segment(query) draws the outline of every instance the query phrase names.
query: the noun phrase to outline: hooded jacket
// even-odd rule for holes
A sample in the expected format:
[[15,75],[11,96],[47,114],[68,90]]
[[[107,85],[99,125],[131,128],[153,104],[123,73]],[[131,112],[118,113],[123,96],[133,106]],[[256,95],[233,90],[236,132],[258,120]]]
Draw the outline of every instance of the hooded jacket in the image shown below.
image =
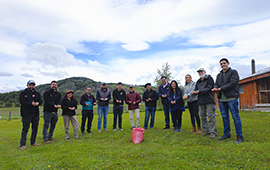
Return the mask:
[[41,98],[40,93],[38,93],[34,88],[33,92],[29,91],[29,89],[27,88],[21,92],[19,98],[19,99],[21,106],[20,113],[22,117],[32,114],[36,114],[34,115],[39,116],[39,110],[38,106],[33,106],[32,104],[33,100],[35,102],[39,102],[39,106],[40,104],[41,106],[42,102]]

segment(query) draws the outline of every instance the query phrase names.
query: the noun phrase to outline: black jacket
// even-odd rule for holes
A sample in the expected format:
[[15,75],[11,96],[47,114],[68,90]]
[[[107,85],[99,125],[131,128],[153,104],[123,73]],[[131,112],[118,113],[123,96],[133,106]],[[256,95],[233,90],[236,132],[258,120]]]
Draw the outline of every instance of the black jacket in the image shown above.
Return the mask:
[[198,79],[197,83],[196,84],[195,91],[199,90],[198,99],[198,103],[199,105],[206,104],[214,103],[215,104],[214,96],[214,92],[210,91],[214,88],[214,83],[213,79],[210,75],[206,75],[204,79]]
[[239,76],[237,70],[236,70],[229,68],[225,73],[225,77],[223,77],[223,71],[222,69],[218,75],[217,75],[216,79],[215,88],[221,88],[221,91],[220,90],[217,94],[217,95],[220,100],[221,96],[221,92],[222,90],[223,92],[223,94],[228,98],[238,98],[239,96],[239,86],[238,84],[239,80]]
[[[114,105],[120,106],[118,105],[124,105],[124,101],[126,97],[126,93],[122,88],[121,91],[118,91],[118,89],[115,89],[113,92],[113,101]],[[121,100],[121,103],[117,103],[116,100]]]
[[20,93],[19,99],[21,106],[21,108],[20,113],[22,117],[26,116],[30,114],[36,114],[34,115],[39,116],[39,110],[38,106],[34,106],[32,105],[32,101],[36,102],[40,102],[39,103],[40,106],[42,103],[41,97],[39,92],[38,94],[38,92],[34,90],[33,92],[29,91],[27,87],[25,90]]
[[[157,100],[159,99],[158,93],[154,90],[152,88],[148,93],[147,89],[143,94],[143,100],[145,103],[146,107],[156,107]],[[149,98],[153,99],[152,100],[147,102],[146,100]]]
[[43,96],[44,100],[44,106],[43,111],[46,112],[57,112],[58,109],[55,108],[54,105],[61,105],[61,93],[58,92],[53,90],[54,89],[51,89],[49,90],[45,92],[44,92]]
[[70,107],[75,107],[76,110],[77,108],[77,104],[78,104],[76,99],[75,98],[71,98],[71,100],[67,100],[69,99],[65,96],[62,100],[61,105],[62,111],[63,109],[62,115],[74,116],[76,114],[75,110],[73,110],[67,109]]

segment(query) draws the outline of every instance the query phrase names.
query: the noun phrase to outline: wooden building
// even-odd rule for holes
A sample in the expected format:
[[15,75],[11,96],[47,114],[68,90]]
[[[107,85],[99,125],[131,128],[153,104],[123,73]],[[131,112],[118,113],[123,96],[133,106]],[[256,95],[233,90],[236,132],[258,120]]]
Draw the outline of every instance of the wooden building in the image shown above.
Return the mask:
[[241,110],[270,110],[270,67],[267,68],[259,71],[248,76],[242,78],[239,82],[240,97],[239,98],[239,106]]

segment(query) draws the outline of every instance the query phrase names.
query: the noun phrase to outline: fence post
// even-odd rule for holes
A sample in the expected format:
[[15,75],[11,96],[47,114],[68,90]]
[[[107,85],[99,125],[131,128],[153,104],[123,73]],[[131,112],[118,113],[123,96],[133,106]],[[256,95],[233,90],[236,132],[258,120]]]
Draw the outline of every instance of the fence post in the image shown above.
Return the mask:
[[11,120],[11,110],[9,113],[9,120]]

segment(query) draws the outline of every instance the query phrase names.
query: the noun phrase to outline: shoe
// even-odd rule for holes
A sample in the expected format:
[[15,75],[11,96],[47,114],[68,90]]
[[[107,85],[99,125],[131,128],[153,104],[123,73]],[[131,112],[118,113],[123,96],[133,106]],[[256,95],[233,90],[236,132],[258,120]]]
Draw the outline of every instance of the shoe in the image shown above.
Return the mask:
[[28,148],[26,146],[22,146],[21,145],[20,150],[24,150]]
[[117,131],[117,129],[113,129],[112,131]]
[[98,130],[98,132],[101,132],[101,130]]
[[196,130],[194,126],[193,127],[194,128],[190,131],[191,132],[189,133],[196,132]]
[[123,129],[121,128],[118,129],[121,131],[123,131]]
[[110,131],[108,129],[104,129],[104,131]]
[[175,129],[174,132],[178,132],[178,129]]
[[209,133],[205,132],[200,134],[203,136],[206,136],[211,134]]
[[237,139],[233,142],[237,144],[244,142],[244,138],[239,136],[237,136]]
[[211,134],[209,138],[211,139],[216,137],[216,135],[215,134]]
[[81,136],[84,136],[84,132],[83,133],[82,131]]
[[178,128],[178,131],[181,132],[182,131],[181,128]]
[[35,143],[30,146],[40,146],[40,144]]
[[66,140],[69,140],[71,138],[66,138]]
[[163,130],[170,129],[170,127],[164,127]]
[[197,134],[201,134],[201,130],[199,126],[198,129],[196,133]]
[[44,141],[45,144],[50,144],[52,142],[48,141]]
[[87,133],[92,133],[92,131],[87,131]]
[[57,141],[57,140],[52,138],[50,139],[48,140],[50,141]]
[[220,137],[219,136],[218,140],[224,140],[232,137],[230,136],[232,135],[224,135]]
[[131,130],[134,130],[132,129],[136,127],[132,127]]

